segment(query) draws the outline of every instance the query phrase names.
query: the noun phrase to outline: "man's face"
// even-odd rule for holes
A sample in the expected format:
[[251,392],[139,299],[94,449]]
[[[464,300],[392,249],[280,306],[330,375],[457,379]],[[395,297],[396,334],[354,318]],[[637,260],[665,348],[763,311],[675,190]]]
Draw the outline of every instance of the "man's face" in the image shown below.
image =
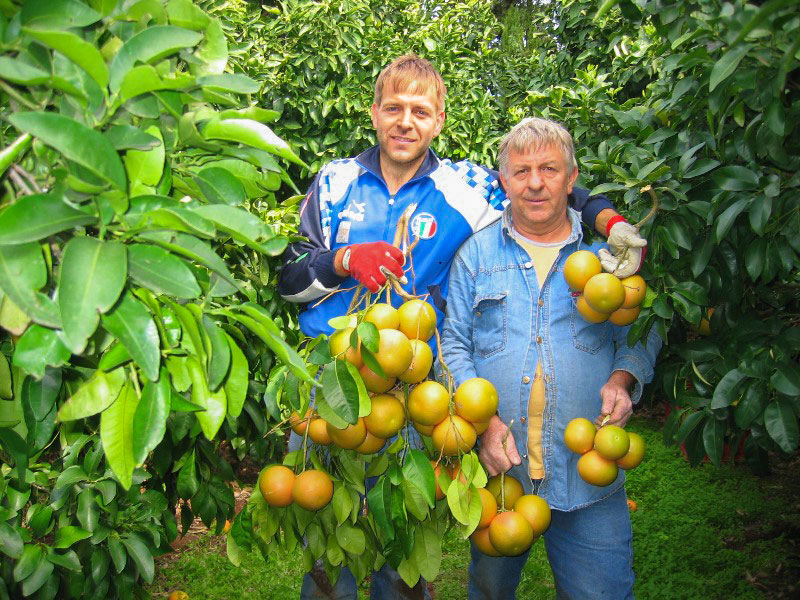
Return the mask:
[[390,165],[399,168],[418,166],[428,149],[433,139],[440,133],[445,117],[444,111],[438,109],[438,103],[433,89],[426,94],[397,92],[392,85],[387,85],[383,91],[380,104],[372,104],[372,123],[375,128],[382,155],[381,159]]
[[513,221],[519,232],[528,237],[544,237],[555,232],[569,223],[566,211],[568,194],[572,192],[574,182],[579,172],[575,169],[569,174],[568,164],[561,148],[555,145],[547,145],[535,150],[531,149],[518,153],[511,148],[506,173],[501,173],[501,180],[510,199]]

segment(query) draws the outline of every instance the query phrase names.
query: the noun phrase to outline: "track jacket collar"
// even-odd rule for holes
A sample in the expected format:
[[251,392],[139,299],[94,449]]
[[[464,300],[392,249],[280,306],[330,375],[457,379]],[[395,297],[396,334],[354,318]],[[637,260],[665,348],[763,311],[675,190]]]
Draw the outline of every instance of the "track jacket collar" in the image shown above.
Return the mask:
[[[368,149],[357,156],[355,160],[362,167],[377,177],[385,183],[380,164],[380,147],[377,145]],[[415,174],[410,181],[426,176],[433,172],[439,165],[440,161],[439,157],[429,148],[425,158]]]

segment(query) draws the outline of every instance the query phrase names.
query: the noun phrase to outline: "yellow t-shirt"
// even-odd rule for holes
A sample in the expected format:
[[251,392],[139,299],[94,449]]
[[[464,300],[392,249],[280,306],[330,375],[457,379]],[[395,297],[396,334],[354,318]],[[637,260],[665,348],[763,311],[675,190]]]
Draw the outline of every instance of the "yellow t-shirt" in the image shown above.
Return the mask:
[[[542,438],[543,418],[546,401],[545,394],[545,385],[543,380],[541,363],[537,363],[530,395],[527,420],[528,424],[528,449],[529,471],[532,479],[540,479],[544,477],[544,469],[541,444]],[[567,241],[552,244],[539,244],[525,238],[515,231],[515,239],[526,251],[530,257],[535,270],[540,290],[560,251]]]

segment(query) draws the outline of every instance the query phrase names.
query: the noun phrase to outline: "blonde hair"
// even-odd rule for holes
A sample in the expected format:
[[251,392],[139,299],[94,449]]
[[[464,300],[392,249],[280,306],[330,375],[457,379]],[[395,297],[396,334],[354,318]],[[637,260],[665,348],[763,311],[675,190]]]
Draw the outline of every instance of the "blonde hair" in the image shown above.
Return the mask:
[[567,165],[569,175],[577,168],[573,139],[569,132],[559,123],[546,119],[534,117],[524,119],[514,126],[501,142],[499,150],[498,162],[501,173],[507,177],[509,153],[512,148],[517,154],[530,149],[537,150],[545,146],[552,145],[560,147]]
[[430,62],[414,54],[406,54],[396,58],[382,70],[376,81],[374,99],[375,104],[380,105],[384,88],[388,86],[398,92],[405,92],[415,94],[426,94],[432,91],[436,97],[438,109],[443,111],[446,93],[446,86],[440,74]]

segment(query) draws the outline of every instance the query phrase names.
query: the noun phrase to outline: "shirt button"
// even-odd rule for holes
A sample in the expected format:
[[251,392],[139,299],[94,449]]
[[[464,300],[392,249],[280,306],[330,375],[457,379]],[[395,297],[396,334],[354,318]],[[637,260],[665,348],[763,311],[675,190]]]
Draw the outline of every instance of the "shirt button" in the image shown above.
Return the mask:
[[540,344],[542,343],[542,338],[541,336],[537,336],[537,343]]
[[526,375],[522,379],[523,383],[527,384],[528,383],[530,382],[530,377]]
[[521,417],[520,421],[523,423],[527,422],[526,421],[526,417],[522,416],[524,417]]
[[530,262],[526,262],[524,265],[525,268],[529,269],[533,266],[532,262],[528,261]]
[[527,454],[523,454],[522,457],[523,459],[527,459]]
[[547,383],[549,383],[550,380],[549,375],[545,375],[544,377],[544,381]]
[[541,299],[539,299],[538,302],[538,306],[542,307],[544,304],[543,300]]

